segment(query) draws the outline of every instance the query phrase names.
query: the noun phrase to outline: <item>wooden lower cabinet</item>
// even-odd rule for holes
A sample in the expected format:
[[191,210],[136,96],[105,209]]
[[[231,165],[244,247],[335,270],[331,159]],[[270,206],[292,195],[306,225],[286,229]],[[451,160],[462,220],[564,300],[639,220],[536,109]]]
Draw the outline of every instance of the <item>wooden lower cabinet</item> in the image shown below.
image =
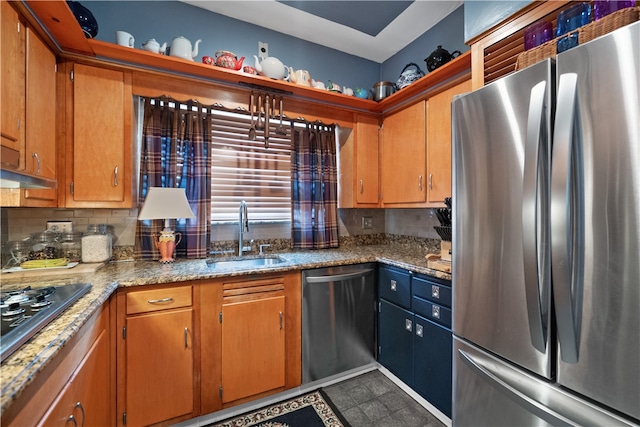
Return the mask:
[[118,345],[118,425],[136,426],[172,423],[199,415],[197,392],[197,356],[198,346],[195,327],[195,310],[193,300],[193,284],[156,287],[150,290],[122,292],[118,294],[119,327],[121,335]]
[[110,323],[111,315],[108,301],[85,324],[43,371],[38,374],[31,383],[4,412],[0,424],[4,426],[114,426],[115,408],[115,369]]
[[48,426],[59,426],[68,425],[88,426],[111,425],[109,421],[110,411],[110,401],[108,390],[98,391],[108,383],[107,378],[109,362],[109,337],[107,331],[102,331],[73,376],[44,417],[39,425]]
[[284,323],[285,305],[285,295],[224,304],[222,310],[222,401],[225,403],[274,390],[282,389],[285,384],[285,327]]
[[209,413],[301,385],[301,272],[291,272],[218,279],[200,286],[202,310],[201,314],[202,352],[201,391],[202,413]]
[[301,276],[299,272],[253,275],[119,289],[117,295],[116,345],[117,349],[117,407],[116,426],[169,425],[299,386],[301,382]]

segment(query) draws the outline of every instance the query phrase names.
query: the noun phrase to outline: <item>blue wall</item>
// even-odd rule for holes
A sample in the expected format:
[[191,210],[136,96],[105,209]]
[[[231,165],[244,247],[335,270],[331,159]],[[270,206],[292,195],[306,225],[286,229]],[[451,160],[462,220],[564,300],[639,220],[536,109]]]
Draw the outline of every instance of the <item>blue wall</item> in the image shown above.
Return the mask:
[[283,63],[296,69],[306,69],[311,73],[312,78],[326,82],[330,79],[338,84],[353,87],[372,87],[375,82],[379,81],[379,63],[358,57],[225,16],[176,1],[91,1],[82,3],[91,10],[99,25],[97,39],[115,43],[115,30],[129,31],[135,38],[135,48],[141,48],[142,43],[151,38],[170,44],[173,37],[184,36],[193,43],[198,39],[204,40],[199,45],[198,57],[194,61],[201,62],[202,56],[214,56],[217,50],[226,50],[234,52],[238,57],[245,56],[245,64],[254,65],[253,54],[258,55],[258,40],[269,43],[269,55],[280,59]]
[[450,53],[458,49],[463,53],[470,49],[464,42],[463,32],[464,24],[464,7],[460,6],[450,14],[398,53],[384,62],[381,67],[381,80],[396,82],[405,66],[410,63],[414,63],[418,65],[423,72],[427,73],[426,64],[424,60],[440,45]]
[[381,80],[396,81],[405,65],[413,61],[426,73],[424,59],[440,44],[449,51],[460,50],[464,52],[469,49],[464,43],[464,8],[460,7],[442,21],[421,36],[400,52],[381,64],[241,21],[201,9],[194,6],[175,1],[84,1],[84,5],[89,8],[98,21],[99,27],[97,39],[115,43],[115,30],[129,31],[135,38],[135,48],[141,48],[142,43],[153,37],[161,43],[165,41],[170,44],[173,37],[182,35],[192,41],[202,39],[196,59],[199,63],[204,55],[214,56],[217,50],[230,50],[238,56],[246,56],[245,63],[254,65],[253,55],[257,53],[258,40],[269,43],[269,54],[295,69],[308,69],[313,78],[326,82],[332,80],[343,86],[372,88],[373,84]]

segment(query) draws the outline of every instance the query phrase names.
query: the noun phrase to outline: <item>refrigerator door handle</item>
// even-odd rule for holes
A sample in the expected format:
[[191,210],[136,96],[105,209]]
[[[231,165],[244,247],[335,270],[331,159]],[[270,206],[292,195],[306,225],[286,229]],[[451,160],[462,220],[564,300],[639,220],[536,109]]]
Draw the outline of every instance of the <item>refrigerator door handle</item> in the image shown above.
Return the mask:
[[546,115],[547,111],[547,81],[541,81],[532,88],[530,97],[524,158],[522,223],[524,268],[524,282],[530,335],[533,346],[542,353],[546,353],[546,328],[550,301],[548,296],[549,288],[550,270],[548,252],[549,225],[548,216],[548,189],[549,163],[548,140]]
[[[502,371],[499,365],[495,364],[490,360],[485,360],[479,355],[470,355],[461,349],[458,349],[458,358],[475,372],[482,379],[504,395],[526,410],[544,420],[554,426],[575,426],[580,424],[571,421],[570,419],[531,397],[527,391],[527,381],[514,375],[508,370]],[[520,390],[521,386],[525,390]]]
[[576,363],[579,357],[578,353],[580,338],[584,264],[584,179],[581,126],[578,98],[577,73],[567,73],[560,76],[558,86],[553,151],[553,158],[551,180],[551,231],[552,273],[557,323],[557,330],[562,360],[567,363]]

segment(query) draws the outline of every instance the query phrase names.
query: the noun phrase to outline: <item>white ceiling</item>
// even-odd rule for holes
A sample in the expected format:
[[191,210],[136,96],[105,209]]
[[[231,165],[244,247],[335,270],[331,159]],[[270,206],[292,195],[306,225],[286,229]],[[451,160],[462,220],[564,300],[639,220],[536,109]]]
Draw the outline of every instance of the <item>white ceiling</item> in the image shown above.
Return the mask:
[[[463,0],[415,0],[394,19],[384,16],[391,22],[374,36],[356,29],[357,25],[341,24],[321,17],[322,13],[313,14],[274,0],[180,0],[180,1],[223,15],[247,22],[301,39],[380,63],[386,60],[409,44],[461,5]],[[340,7],[343,2],[332,0],[316,2],[315,6],[330,8]],[[373,13],[386,13],[380,8],[363,8],[356,13],[360,17]],[[349,14],[343,14],[346,19],[340,20],[347,23]],[[343,3],[357,4],[357,1]]]

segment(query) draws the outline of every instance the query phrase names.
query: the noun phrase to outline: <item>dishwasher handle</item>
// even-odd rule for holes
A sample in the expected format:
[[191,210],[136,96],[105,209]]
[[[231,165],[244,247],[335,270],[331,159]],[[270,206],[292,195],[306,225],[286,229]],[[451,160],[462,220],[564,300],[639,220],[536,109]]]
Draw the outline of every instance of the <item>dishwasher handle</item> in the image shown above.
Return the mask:
[[373,271],[373,269],[367,269],[361,271],[350,273],[334,275],[320,276],[306,277],[305,279],[307,283],[326,283],[360,278],[365,276]]

